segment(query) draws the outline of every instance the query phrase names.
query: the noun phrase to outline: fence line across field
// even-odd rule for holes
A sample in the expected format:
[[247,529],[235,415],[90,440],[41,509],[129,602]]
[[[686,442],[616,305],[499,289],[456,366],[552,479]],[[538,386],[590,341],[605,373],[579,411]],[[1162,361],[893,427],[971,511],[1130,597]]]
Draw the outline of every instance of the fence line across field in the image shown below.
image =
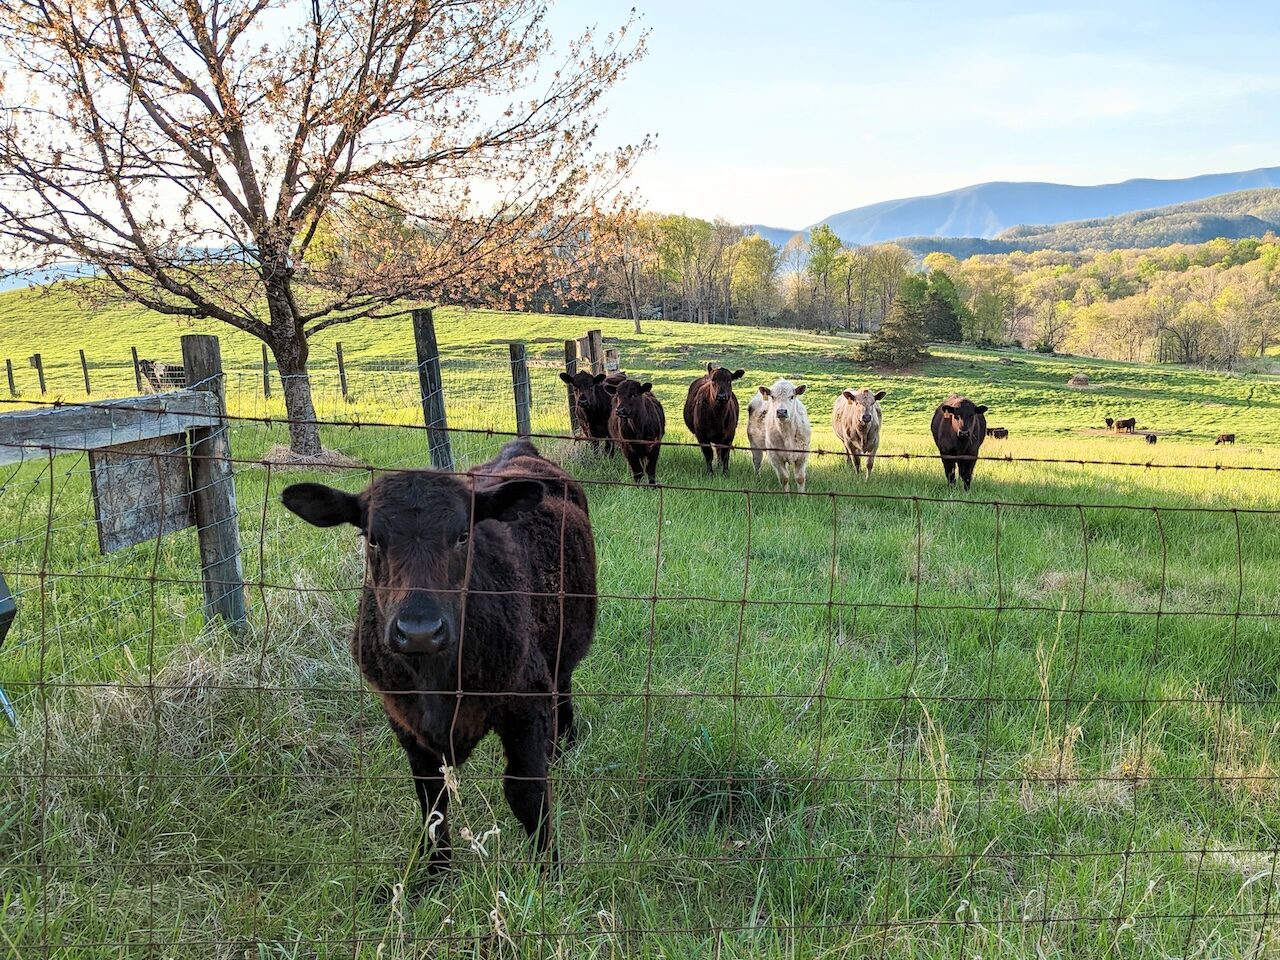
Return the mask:
[[[844,948],[859,937],[885,957],[941,940],[958,957],[992,952],[994,929],[1012,954],[1192,955],[1201,943],[1238,945],[1231,955],[1261,959],[1274,947],[1280,834],[1267,813],[1277,797],[1276,599],[1266,563],[1280,508],[1094,503],[919,496],[859,488],[797,494],[681,483],[642,489],[625,480],[584,477],[602,571],[595,645],[573,682],[590,730],[554,772],[563,873],[546,881],[500,801],[505,775],[482,753],[456,772],[461,878],[427,890],[450,921],[401,933],[412,949],[544,953],[575,943],[627,953],[657,952],[663,937],[692,936],[743,951],[771,936],[831,936],[824,948]],[[288,419],[230,414],[219,403],[182,394],[42,405],[0,416],[0,560],[20,610],[0,651],[0,683],[16,694],[17,729],[0,728],[0,775],[18,813],[6,868],[5,941],[12,950],[53,955],[93,950],[380,952],[392,914],[364,894],[380,878],[403,875],[412,790],[389,729],[343,648],[368,562],[355,533],[317,533],[281,508],[278,494],[300,465],[208,447],[211,439],[267,448]],[[120,513],[93,509],[91,459],[103,441],[133,441],[182,410],[182,441],[151,458],[186,457],[202,494],[235,485],[222,513],[98,558],[95,527]],[[511,393],[492,400],[513,430],[452,425],[448,357],[403,371],[425,423],[327,421],[319,425],[368,432],[373,451],[390,428],[435,441],[533,436],[559,456],[583,438],[531,431],[529,355],[515,348],[484,367],[507,366]],[[202,372],[195,342],[183,353],[192,391],[263,393],[260,372]],[[340,481],[365,482],[408,465],[378,456],[327,470]],[[534,586],[438,589],[442,595],[572,598],[580,594]],[[1217,549],[1213,569],[1172,569],[1169,554],[1189,538]],[[1280,468],[991,457],[1008,462],[1242,470]],[[237,565],[201,551],[209,531],[238,530]],[[320,898],[336,903],[323,929],[293,915],[294,906]],[[527,690],[464,691],[460,680],[437,691],[453,697],[547,697]],[[457,476],[513,476],[460,468],[485,448],[448,449]],[[947,538],[955,524],[979,517],[981,529],[962,549]],[[873,529],[893,522],[892,543],[867,545]],[[163,485],[130,509],[163,506]],[[32,435],[39,423],[62,424],[57,438]],[[1043,538],[1053,549],[1041,559],[1026,544]],[[645,915],[632,891],[663,905]]]

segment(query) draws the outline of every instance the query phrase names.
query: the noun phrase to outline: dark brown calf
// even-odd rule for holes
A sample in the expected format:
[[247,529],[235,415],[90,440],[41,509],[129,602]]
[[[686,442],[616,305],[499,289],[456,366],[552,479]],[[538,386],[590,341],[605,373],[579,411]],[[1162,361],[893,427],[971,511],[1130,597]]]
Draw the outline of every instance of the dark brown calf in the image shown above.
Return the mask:
[[382,474],[359,496],[314,483],[291,484],[281,496],[286,507],[316,527],[352,524],[366,536],[366,576],[350,650],[367,682],[381,697],[390,725],[407,756],[424,822],[421,850],[430,849],[429,870],[443,867],[450,857],[444,766],[461,765],[490,730],[499,734],[507,759],[503,788],[511,808],[540,850],[554,860],[547,770],[558,740],[573,743],[572,672],[592,643],[596,614],[596,560],[585,496],[579,484],[524,439],[507,444],[497,458],[462,475],[425,470]]
[[1118,419],[1114,421],[1114,429],[1118,432],[1123,432],[1134,433],[1136,430],[1136,417],[1130,417],[1132,418]]
[[935,409],[931,426],[931,431],[940,455],[948,483],[954,485],[957,468],[966,490],[970,487],[978,453],[987,432],[985,417],[986,406],[976,406],[968,398],[957,395],[952,395]]
[[606,383],[618,383],[625,379],[625,373],[619,372],[607,375],[580,371],[571,377],[565,372],[560,372],[560,379],[573,388],[575,416],[582,434],[590,439],[593,450],[599,453],[602,442],[611,457],[614,453],[614,448],[608,440],[608,422],[611,410],[611,399],[605,388]]
[[656,484],[656,467],[665,430],[665,413],[662,405],[651,392],[652,383],[626,379],[618,384],[605,383],[605,388],[612,398],[612,407],[609,423],[609,435],[620,448],[630,468],[635,482],[639,483],[647,475],[649,484]]
[[987,436],[996,439],[1007,439],[1009,435],[1008,429],[1003,427],[987,427]]
[[708,362],[707,373],[693,381],[688,390],[683,412],[685,424],[700,445],[705,459],[708,473],[714,473],[714,460],[718,456],[723,474],[728,475],[729,456],[736,432],[739,416],[739,405],[731,384],[745,375],[745,370],[730,371],[723,367],[716,368]]
[[1149,433],[1145,434],[1145,442],[1151,444],[1157,444],[1157,436],[1154,434]]
[[1233,433],[1224,433],[1219,435],[1215,441],[1215,445],[1226,444],[1230,444],[1234,445],[1236,441],[1236,435]]

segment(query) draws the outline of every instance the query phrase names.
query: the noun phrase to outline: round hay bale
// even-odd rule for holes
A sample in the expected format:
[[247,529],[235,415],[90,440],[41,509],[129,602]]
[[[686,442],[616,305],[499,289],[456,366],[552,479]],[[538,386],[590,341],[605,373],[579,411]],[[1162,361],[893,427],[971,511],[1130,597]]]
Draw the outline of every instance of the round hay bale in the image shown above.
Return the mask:
[[1067,385],[1078,387],[1089,386],[1090,382],[1089,377],[1086,375],[1077,373],[1071,376],[1067,381]]

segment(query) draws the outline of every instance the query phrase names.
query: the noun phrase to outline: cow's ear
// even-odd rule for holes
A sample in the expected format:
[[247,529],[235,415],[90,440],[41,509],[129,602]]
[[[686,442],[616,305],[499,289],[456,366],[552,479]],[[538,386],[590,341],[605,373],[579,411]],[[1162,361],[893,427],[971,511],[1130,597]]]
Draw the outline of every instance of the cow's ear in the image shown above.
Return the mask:
[[603,388],[607,395],[614,396],[617,392],[617,384],[612,382],[606,382],[603,384]]
[[647,393],[651,391],[652,387],[652,382],[643,382],[640,387],[640,393]]
[[593,378],[593,382],[598,385],[603,383],[606,379],[607,375],[603,373],[598,373]]
[[732,374],[731,379],[734,380],[739,380],[745,376],[745,369],[740,369],[735,370]]
[[770,388],[761,385],[758,389],[761,395],[766,398],[771,398],[772,394]]
[[712,363],[708,362],[706,366],[706,371],[709,376],[714,372],[714,367]]
[[492,519],[504,522],[509,522],[535,508],[543,499],[545,492],[544,484],[535,479],[515,479],[475,492],[475,522]]
[[886,391],[882,390],[877,392],[874,396],[876,401],[882,400],[886,395]]
[[985,405],[976,407],[976,413],[981,414],[985,414],[989,408]]
[[348,523],[363,530],[367,524],[367,513],[360,497],[324,485],[313,483],[299,483],[288,486],[281,495],[281,501],[285,507],[312,525],[319,527],[330,527]]
[[856,397],[852,391],[847,389],[842,392],[841,396],[846,399],[850,401],[855,401]]
[[807,385],[802,384],[796,388],[795,393],[796,396],[802,395],[805,392]]
[[573,385],[573,378],[566,372],[559,372],[559,378],[565,383],[569,385]]

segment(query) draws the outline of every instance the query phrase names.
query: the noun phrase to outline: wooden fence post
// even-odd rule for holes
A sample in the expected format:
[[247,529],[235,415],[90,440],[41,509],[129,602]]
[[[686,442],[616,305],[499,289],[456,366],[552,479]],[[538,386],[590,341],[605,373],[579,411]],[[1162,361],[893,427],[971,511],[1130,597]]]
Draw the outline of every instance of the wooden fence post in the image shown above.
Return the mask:
[[41,355],[37,353],[30,358],[30,365],[37,370],[40,391],[42,396],[46,395],[46,386],[43,368]]
[[589,331],[587,335],[591,365],[591,371],[593,375],[605,372],[604,361],[604,354],[602,342],[602,331],[598,329]]
[[262,362],[263,380],[264,398],[271,399],[270,369],[268,348],[265,342],[262,346]]
[[11,359],[6,358],[5,362],[9,391],[11,397],[17,397],[18,395],[14,376],[13,367]]
[[336,352],[341,392],[344,401],[348,400],[348,385],[344,362],[343,347],[341,342],[336,342]]
[[424,421],[427,428],[430,459],[433,466],[439,469],[453,471],[454,465],[447,425],[444,395],[440,368],[438,347],[434,330],[433,313],[430,308],[413,310],[412,318],[417,356]]
[[[576,340],[569,339],[564,341],[565,359],[565,371],[569,377],[573,378],[577,371],[577,365],[578,349]],[[575,437],[579,432],[579,424],[576,412],[574,389],[572,385],[566,384],[570,430]]]
[[80,348],[79,354],[86,396],[91,395],[89,370],[84,350]]
[[188,383],[199,385],[191,389],[215,393],[220,420],[208,427],[190,430],[191,480],[200,552],[206,618],[220,615],[233,625],[244,624],[246,617],[238,518],[225,403],[225,388],[218,338],[206,335],[184,335],[181,340],[184,367]]
[[604,371],[607,375],[615,373],[620,370],[620,351],[616,348],[610,348],[605,351],[604,360]]
[[531,434],[531,391],[527,361],[527,353],[525,343],[512,341],[509,345],[517,428],[517,436],[526,437]]
[[136,345],[130,347],[137,391],[140,395],[143,391],[143,383],[141,370]]

